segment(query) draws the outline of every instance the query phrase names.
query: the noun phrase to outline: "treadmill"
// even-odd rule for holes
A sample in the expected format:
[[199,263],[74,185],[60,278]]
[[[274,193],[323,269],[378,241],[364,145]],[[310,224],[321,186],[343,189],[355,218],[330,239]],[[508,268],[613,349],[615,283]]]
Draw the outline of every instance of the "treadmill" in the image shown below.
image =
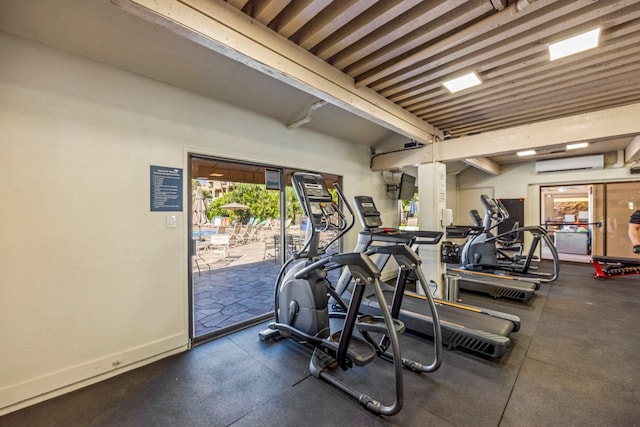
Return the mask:
[[[497,358],[505,354],[511,345],[510,334],[519,330],[521,321],[518,316],[473,306],[435,299],[442,332],[443,343],[451,349],[463,349],[483,356]],[[411,232],[382,227],[381,217],[372,198],[367,196],[356,196],[354,200],[355,209],[364,228],[359,234],[355,252],[364,252],[375,256],[374,262],[381,271],[392,257],[383,250],[377,251],[376,247],[391,245],[437,244],[444,233],[427,231],[415,231]],[[400,291],[404,293],[401,307],[392,307],[392,312],[409,330],[426,335],[432,335],[433,322],[424,296],[404,290],[410,271],[400,269],[395,286],[382,283],[387,306],[393,301],[395,292]],[[360,308],[361,312],[375,315],[380,312],[380,305],[372,289],[366,289]],[[352,282],[350,273],[344,270],[335,288],[335,293],[345,300],[350,300]]]
[[463,290],[484,294],[496,298],[503,298],[520,302],[528,302],[535,296],[535,292],[539,287],[539,282],[532,282],[519,280],[509,276],[503,276],[491,273],[479,272],[457,268],[448,267],[446,271],[457,274],[460,277],[459,282],[459,288]]
[[[447,265],[447,271],[456,274],[460,276],[459,285],[460,289],[484,294],[496,298],[502,298],[522,302],[529,302],[535,295],[535,291],[540,288],[540,279],[519,277],[506,274],[499,275],[494,272],[487,272],[465,269],[461,266]],[[471,214],[474,224],[473,230],[480,228],[482,234],[486,231],[487,225],[483,224],[478,212],[474,210]],[[460,237],[457,230],[453,229],[447,229],[447,236],[454,238]],[[487,212],[485,219],[490,221],[490,216]]]

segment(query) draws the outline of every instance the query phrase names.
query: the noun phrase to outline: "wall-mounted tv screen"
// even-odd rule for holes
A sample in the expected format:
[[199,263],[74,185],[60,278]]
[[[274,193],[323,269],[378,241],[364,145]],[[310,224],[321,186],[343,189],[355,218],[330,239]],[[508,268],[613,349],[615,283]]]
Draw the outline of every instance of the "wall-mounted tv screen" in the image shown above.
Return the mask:
[[410,200],[414,197],[416,179],[415,177],[407,174],[403,173],[400,180],[400,184],[399,188],[398,199],[403,200]]

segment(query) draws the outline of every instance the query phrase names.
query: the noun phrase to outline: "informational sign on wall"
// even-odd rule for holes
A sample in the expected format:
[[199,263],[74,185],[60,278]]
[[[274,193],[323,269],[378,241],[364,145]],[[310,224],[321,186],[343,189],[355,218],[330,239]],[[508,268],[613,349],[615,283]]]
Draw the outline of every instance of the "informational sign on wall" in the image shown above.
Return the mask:
[[438,172],[439,174],[439,179],[438,183],[439,191],[439,202],[441,203],[445,203],[446,201],[446,168],[440,168]]
[[280,171],[277,169],[265,169],[265,180],[266,188],[272,190],[280,190]]
[[150,210],[167,212],[172,211],[183,211],[182,193],[183,183],[183,170],[180,168],[165,167],[150,165]]

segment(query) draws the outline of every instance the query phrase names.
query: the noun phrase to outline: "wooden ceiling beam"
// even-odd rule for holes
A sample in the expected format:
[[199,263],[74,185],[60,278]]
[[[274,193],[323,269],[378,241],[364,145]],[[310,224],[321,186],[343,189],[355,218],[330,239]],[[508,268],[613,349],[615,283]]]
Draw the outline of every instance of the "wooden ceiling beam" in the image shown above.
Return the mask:
[[[450,0],[438,5],[433,2],[420,2],[413,8],[407,11],[329,59],[333,65],[351,75],[359,74],[360,67],[364,67],[365,70],[371,68],[370,60],[383,62],[405,52],[409,49],[420,44],[431,40],[443,30],[442,26],[438,29],[428,24],[438,17],[445,14],[455,8],[465,4],[465,0]],[[450,30],[456,29],[455,25],[464,25],[464,21],[450,17],[456,24],[449,26]],[[474,0],[470,3],[477,4],[480,0]]]
[[[519,119],[509,120],[501,123],[493,124],[485,128],[480,126],[474,127],[469,130],[469,128],[460,128],[452,127],[450,133],[459,137],[464,137],[487,133],[492,131],[505,130],[516,127],[523,126],[529,123],[536,123],[559,119],[566,115],[578,112],[584,114],[598,111],[598,108],[581,108],[577,109],[567,108],[559,114],[539,114],[526,119]],[[629,105],[638,100],[638,96],[632,96],[625,99],[616,98],[614,102],[606,105],[614,105],[613,108]]]
[[363,12],[373,4],[373,0],[360,1],[362,0],[341,0],[326,7],[289,39],[309,51],[312,48],[324,39],[341,28],[349,28],[346,24]]
[[251,10],[245,12],[246,8],[242,8],[243,12],[247,13],[255,19],[263,24],[268,26],[282,11],[286,7],[287,3],[286,1],[273,1],[251,0]]
[[636,119],[640,116],[640,103],[634,104],[530,124],[437,142],[421,148],[390,153],[381,153],[372,158],[371,169],[377,171],[436,161],[443,162],[510,153],[525,149],[535,149],[555,145],[567,144],[573,142],[640,134],[640,121]]
[[248,0],[225,0],[228,4],[240,10],[242,10],[245,5],[250,1]]
[[640,135],[633,137],[633,139],[624,151],[625,155],[625,162],[629,162],[636,161],[640,160]]
[[[430,69],[435,66],[433,57],[443,57],[442,52],[446,52],[446,58],[453,56],[460,57],[485,46],[502,43],[522,31],[522,28],[532,28],[533,22],[523,21],[520,25],[513,28],[509,28],[516,16],[520,18],[528,15],[533,16],[532,21],[542,20],[536,17],[533,13],[548,5],[552,4],[557,0],[540,0],[521,11],[517,11],[515,3],[501,12],[495,13],[484,19],[466,27],[435,43],[430,44],[399,60],[382,64],[356,76],[356,86],[374,85],[378,86],[382,83],[389,85],[388,81],[394,82],[409,71],[421,69],[428,65]],[[489,37],[485,39],[487,33],[492,33]]]
[[461,160],[466,164],[480,170],[495,176],[500,175],[501,169],[499,164],[486,157],[478,157],[474,158],[468,158]]
[[423,0],[385,0],[387,1],[377,3],[356,17],[350,22],[327,37],[311,49],[312,53],[325,60],[342,51],[373,32],[377,29],[416,5]]
[[[535,123],[560,118],[566,115],[599,111],[601,104],[597,104],[592,101],[576,104],[566,105],[558,109],[549,108],[542,111],[529,112],[528,114],[515,116],[507,114],[499,121],[477,121],[474,126],[470,127],[462,126],[452,126],[451,129],[447,129],[452,135],[459,136],[464,136],[477,133],[488,132],[494,129],[505,129],[524,125],[527,123]],[[639,97],[637,93],[629,95],[622,93],[611,94],[610,99],[600,99],[598,103],[603,103],[616,107],[628,105],[638,102]]]
[[[503,105],[529,97],[532,93],[551,94],[567,89],[572,90],[578,82],[590,82],[597,81],[604,82],[606,78],[614,80],[618,75],[634,71],[640,74],[640,62],[634,64],[629,62],[629,58],[626,54],[623,58],[614,58],[607,69],[602,71],[594,70],[588,66],[580,67],[569,67],[566,72],[572,74],[572,81],[567,81],[566,77],[557,75],[553,78],[544,78],[539,74],[534,74],[531,79],[523,77],[519,78],[517,84],[511,84],[507,81],[497,84],[494,91],[488,90],[485,96],[469,98],[468,102],[447,103],[447,108],[435,110],[431,108],[415,109],[407,108],[413,113],[419,116],[426,117],[431,121],[445,120],[449,117],[458,117],[466,111],[477,109],[484,109],[488,105]],[[640,45],[631,52],[625,52],[631,55],[638,55],[640,51]],[[437,105],[438,99],[431,99],[433,103]]]
[[447,125],[443,123],[444,128],[454,136],[461,136],[489,131],[492,129],[503,129],[535,122],[545,121],[573,114],[591,112],[601,109],[601,105],[611,105],[618,106],[632,104],[638,101],[640,98],[637,93],[628,94],[625,90],[610,94],[605,98],[601,97],[595,100],[591,99],[579,103],[575,101],[561,106],[562,107],[547,106],[517,114],[506,111],[499,118],[493,119],[484,119],[481,117],[477,117],[473,120],[469,120],[462,125],[454,124]]
[[[565,81],[567,75],[578,76],[593,75],[602,69],[602,63],[607,63],[609,68],[614,68],[635,61],[640,50],[640,31],[609,42],[597,52],[585,53],[584,59],[578,61],[574,60],[559,60],[551,66],[546,55],[534,55],[522,61],[517,61],[507,66],[494,68],[485,75],[482,91],[470,91],[459,94],[451,94],[435,82],[426,88],[429,92],[416,96],[412,102],[397,102],[402,106],[417,115],[426,115],[439,118],[443,115],[455,115],[461,110],[485,105],[495,102],[501,102],[506,97],[516,94],[523,96],[551,83]],[[492,68],[491,64],[487,64],[488,68]]]
[[277,17],[277,18],[270,23],[269,27],[284,37],[288,38],[310,21],[317,14],[331,3],[331,0],[299,0],[290,2]]
[[[586,0],[572,2],[561,2],[559,7],[554,10],[554,20],[549,23],[547,15],[532,16],[519,25],[503,32],[494,32],[468,41],[451,51],[445,50],[405,68],[391,73],[387,73],[374,81],[369,81],[368,87],[380,92],[384,91],[385,96],[417,86],[432,79],[432,70],[440,66],[451,67],[451,77],[479,66],[484,62],[497,55],[507,53],[517,55],[519,51],[526,55],[526,47],[531,45],[540,44],[540,40],[553,40],[558,38],[557,34],[577,26],[584,28],[584,21],[593,21],[594,25],[606,15],[614,13],[624,14],[623,9],[629,4],[625,1],[609,0],[602,0],[596,3]],[[360,77],[356,77],[356,85],[360,86]],[[539,1],[532,5],[539,5]]]
[[[392,87],[378,92],[407,109],[410,102],[414,103],[421,99],[421,94],[437,88],[444,95],[448,98],[473,96],[473,92],[466,92],[458,94],[451,94],[441,85],[446,76],[471,68],[476,64],[475,69],[483,80],[482,93],[503,74],[507,80],[513,81],[518,75],[517,70],[530,74],[535,69],[536,74],[548,75],[553,70],[558,70],[558,73],[563,74],[563,69],[583,60],[572,57],[549,62],[546,44],[534,43],[515,51],[509,50],[497,55],[497,51],[485,51],[486,56],[471,56],[462,60],[430,69],[427,73],[405,85]],[[621,10],[612,15],[606,17],[607,25],[616,25],[612,29],[605,32],[601,37],[601,47],[595,50],[582,53],[581,58],[592,58],[599,61],[600,55],[613,51],[617,48],[636,42],[640,28],[640,8],[635,10]]]
[[506,0],[489,0],[496,11],[500,11],[504,9],[505,8],[507,4]]
[[[524,61],[532,54],[545,52],[546,48],[540,46],[520,50],[516,52],[508,51],[503,52],[493,57],[487,58],[480,63],[476,63],[477,59],[471,58],[467,58],[463,61],[450,64],[446,64],[433,68],[427,73],[417,76],[415,84],[411,82],[401,85],[393,86],[379,91],[382,95],[399,103],[400,102],[417,96],[424,91],[436,89],[449,96],[461,96],[465,93],[451,94],[442,84],[450,75],[461,74],[459,70],[468,70],[473,68],[482,80],[486,80],[482,71],[489,69],[489,64],[498,67],[513,61]],[[480,64],[474,67],[473,64]]]

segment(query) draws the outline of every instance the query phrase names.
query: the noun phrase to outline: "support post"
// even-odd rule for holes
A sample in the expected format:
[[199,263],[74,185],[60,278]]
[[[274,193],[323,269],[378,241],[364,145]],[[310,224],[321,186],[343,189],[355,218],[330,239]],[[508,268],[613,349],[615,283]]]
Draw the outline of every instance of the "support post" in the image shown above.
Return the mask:
[[[446,207],[446,164],[439,162],[418,165],[419,226],[420,230],[439,231],[446,232],[442,219],[443,211]],[[434,297],[444,299],[444,275],[447,266],[441,262],[441,242],[435,245],[425,245],[420,247],[419,255],[422,260],[422,268],[429,285],[433,288],[434,284],[438,287]],[[418,286],[418,293],[422,292]]]

